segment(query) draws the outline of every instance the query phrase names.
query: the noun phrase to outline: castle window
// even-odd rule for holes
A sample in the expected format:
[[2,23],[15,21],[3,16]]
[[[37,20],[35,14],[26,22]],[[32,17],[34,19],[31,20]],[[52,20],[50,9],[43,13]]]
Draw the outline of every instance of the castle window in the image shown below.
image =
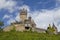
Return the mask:
[[25,29],[29,29],[29,27],[25,27]]
[[30,24],[25,24],[25,26],[30,26]]
[[29,30],[28,29],[30,28],[30,25],[29,24],[25,24],[25,29]]
[[30,24],[27,25],[30,26]]

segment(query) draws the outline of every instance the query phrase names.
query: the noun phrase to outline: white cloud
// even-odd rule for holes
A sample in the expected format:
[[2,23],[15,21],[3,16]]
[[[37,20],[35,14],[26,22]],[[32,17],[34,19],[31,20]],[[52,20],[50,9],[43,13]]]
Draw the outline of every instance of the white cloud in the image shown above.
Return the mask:
[[60,7],[60,0],[56,0],[56,7]]
[[48,1],[42,2],[44,1],[37,2],[37,4],[44,4],[42,5],[50,3],[52,1],[50,0]]
[[9,1],[4,0],[0,0],[0,10],[2,8],[6,8],[15,6],[16,4],[17,3],[11,0]]
[[59,24],[58,29],[60,32],[60,26]]
[[[59,24],[59,26],[57,25],[60,20],[60,8],[55,8],[57,9],[49,10],[45,10],[43,9],[42,11],[38,10],[40,11],[35,10],[37,11],[33,11],[30,13],[29,14],[30,17],[31,15],[37,25],[38,28],[45,28],[46,29],[48,25],[48,24],[52,24],[54,22],[60,32],[60,28],[59,30],[60,26]],[[11,0],[8,1],[4,0],[0,0],[0,9],[4,8],[10,10],[8,11],[12,13],[14,11],[14,7],[16,4],[16,2]],[[9,21],[7,21],[7,24],[9,24],[13,22],[15,22],[16,19],[18,21],[20,21],[19,13],[15,18],[15,20],[13,19],[12,20],[11,16],[7,15],[4,15],[3,19],[7,18],[11,18]],[[24,8],[28,10],[28,13],[30,11],[30,7],[27,5],[23,5],[19,7],[15,7],[20,10],[20,9]],[[58,4],[57,3],[57,5],[58,5]]]
[[5,14],[3,18],[3,20],[7,18],[8,19],[10,20],[7,20],[7,24],[9,25],[14,22],[15,22],[15,20],[12,15],[9,15]]
[[53,21],[52,14],[51,14],[47,11],[48,12],[44,12],[36,11],[38,12],[34,12],[34,14],[32,16],[34,20],[37,25],[37,27],[44,28],[44,27],[47,28],[48,24],[52,22]]
[[[57,25],[60,20],[60,8],[56,8],[51,10],[47,10],[43,9],[38,11],[39,10],[31,11],[30,11],[30,7],[27,5],[23,5],[17,8],[19,9],[19,10],[23,8],[25,8],[29,11],[31,12],[29,13],[28,11],[29,16],[33,16],[32,17],[37,25],[38,28],[45,28],[45,30],[48,26],[48,24],[52,24],[54,22],[60,32],[60,28],[59,30],[60,27]],[[12,19],[9,20],[8,23],[11,23],[11,21],[14,22],[16,20],[19,21],[20,21],[20,18],[18,13],[15,18],[15,20],[14,20]],[[13,20],[14,21],[12,21],[12,20]]]
[[7,21],[8,26],[9,25],[14,22],[15,22],[15,20],[11,18]]
[[8,26],[9,25],[14,22],[18,21],[19,23],[20,19],[20,14],[19,16],[18,12],[15,18],[13,16],[9,16],[9,20],[7,22]]
[[[38,28],[45,28],[45,30],[48,26],[48,24],[52,24],[54,22],[57,27],[58,28],[60,28],[58,25],[58,23],[60,20],[60,8],[56,8],[58,9],[48,10],[44,10],[44,9],[41,11],[33,11],[31,14],[32,17],[37,25]],[[58,29],[59,31],[60,31],[60,29]]]
[[5,8],[3,9],[8,9],[10,11],[8,12],[13,12],[13,8],[16,4],[16,2],[11,0],[6,1],[8,0],[0,0],[0,9]]
[[15,18],[16,21],[20,21],[20,15],[18,13],[17,16]]
[[5,14],[3,18],[3,19],[8,18],[9,18],[13,15],[9,15]]
[[58,1],[60,2],[60,0],[55,0]]

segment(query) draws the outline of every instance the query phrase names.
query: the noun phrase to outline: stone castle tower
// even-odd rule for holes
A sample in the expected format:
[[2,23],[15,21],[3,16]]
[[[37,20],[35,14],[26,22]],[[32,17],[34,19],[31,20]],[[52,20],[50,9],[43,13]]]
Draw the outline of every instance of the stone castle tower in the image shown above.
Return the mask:
[[27,19],[27,10],[23,8],[20,13],[20,19],[23,21]]
[[[31,17],[32,16],[27,17],[27,10],[23,8],[22,11],[21,9],[19,16],[20,14],[20,19],[21,21],[20,22],[16,21],[13,23],[11,23],[11,25],[4,28],[3,31],[10,31],[14,29],[14,27],[16,31],[23,31],[21,32],[26,31],[31,31],[29,30],[34,31],[41,33],[46,33],[46,29],[36,28],[36,25],[34,21]],[[57,29],[53,23],[52,29],[53,28],[55,30],[54,33],[57,34]],[[49,24],[49,26],[50,26],[50,25]]]
[[[16,31],[27,31],[31,30],[34,31],[34,29],[36,26],[35,22],[34,21],[31,17],[27,17],[27,10],[23,8],[20,12],[20,17],[21,21],[19,22],[17,21],[13,23],[11,23],[10,27],[8,27],[4,28],[4,31],[9,31],[13,29],[13,25],[14,26]],[[6,30],[7,29],[9,30]]]

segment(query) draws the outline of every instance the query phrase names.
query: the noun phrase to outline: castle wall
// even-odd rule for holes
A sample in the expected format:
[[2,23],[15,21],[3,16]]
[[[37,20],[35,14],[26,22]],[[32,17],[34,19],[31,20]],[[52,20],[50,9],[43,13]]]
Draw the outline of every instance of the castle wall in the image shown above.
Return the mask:
[[25,15],[20,15],[21,20],[23,21],[27,19],[27,16]]
[[13,24],[15,25],[8,26],[3,29],[3,31],[7,32],[13,30],[14,27],[16,31],[24,31],[25,29],[24,25],[22,24]]
[[35,31],[39,33],[46,33],[46,30],[42,29],[39,29],[35,28]]
[[6,31],[11,31],[13,28],[13,26],[8,26],[4,28],[3,31],[8,32]]
[[25,29],[25,28],[23,24],[19,24],[15,25],[16,32],[17,31],[21,31],[22,33]]

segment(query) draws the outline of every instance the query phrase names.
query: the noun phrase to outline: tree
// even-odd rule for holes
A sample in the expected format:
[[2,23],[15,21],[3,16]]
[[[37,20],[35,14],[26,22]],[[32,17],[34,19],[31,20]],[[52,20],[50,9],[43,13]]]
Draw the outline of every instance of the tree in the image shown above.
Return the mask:
[[4,24],[1,20],[0,22],[0,26],[3,26]]
[[1,20],[0,22],[0,32],[2,32],[3,29],[1,27],[5,25],[4,24]]
[[47,33],[49,34],[53,34],[54,33],[54,29],[52,28],[50,24],[49,23],[49,27],[47,29]]

